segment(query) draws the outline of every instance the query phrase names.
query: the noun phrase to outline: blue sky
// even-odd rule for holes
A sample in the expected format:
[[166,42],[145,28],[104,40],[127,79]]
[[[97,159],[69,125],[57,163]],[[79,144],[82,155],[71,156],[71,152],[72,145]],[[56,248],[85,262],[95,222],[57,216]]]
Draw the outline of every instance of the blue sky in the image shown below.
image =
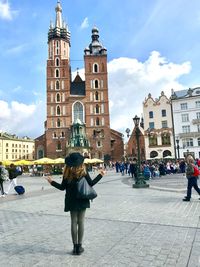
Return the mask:
[[[109,91],[110,99],[111,127],[124,133],[126,127],[133,128],[132,118],[135,114],[142,115],[142,103],[150,91],[154,98],[158,98],[162,89],[170,97],[171,88],[178,90],[200,85],[200,55],[199,51],[200,35],[200,0],[178,0],[174,1],[162,0],[126,0],[122,1],[106,0],[98,0],[94,1],[88,0],[62,0],[63,17],[67,23],[71,32],[71,50],[70,54],[72,69],[80,68],[80,73],[83,66],[83,50],[90,43],[92,26],[98,26],[100,33],[100,39],[108,51]],[[55,12],[56,0],[31,1],[25,0],[0,0],[0,130],[18,134],[20,136],[27,135],[34,138],[44,132],[43,123],[46,116],[46,82],[47,36],[50,20],[55,21]]]

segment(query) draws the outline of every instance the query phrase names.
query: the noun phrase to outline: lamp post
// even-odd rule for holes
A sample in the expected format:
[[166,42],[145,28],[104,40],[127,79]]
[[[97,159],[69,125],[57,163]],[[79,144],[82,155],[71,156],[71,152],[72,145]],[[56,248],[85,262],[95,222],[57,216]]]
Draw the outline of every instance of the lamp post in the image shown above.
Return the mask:
[[180,159],[180,154],[179,150],[180,148],[179,143],[179,139],[177,137],[176,142],[177,146],[176,144],[177,151],[178,159]]
[[143,175],[141,171],[141,165],[140,148],[140,133],[139,126],[140,118],[136,115],[133,119],[135,126],[135,131],[137,146],[138,159],[137,161],[138,165],[137,172],[137,177],[135,181],[135,184],[133,184],[133,188],[145,188],[149,187],[149,184],[147,184]]

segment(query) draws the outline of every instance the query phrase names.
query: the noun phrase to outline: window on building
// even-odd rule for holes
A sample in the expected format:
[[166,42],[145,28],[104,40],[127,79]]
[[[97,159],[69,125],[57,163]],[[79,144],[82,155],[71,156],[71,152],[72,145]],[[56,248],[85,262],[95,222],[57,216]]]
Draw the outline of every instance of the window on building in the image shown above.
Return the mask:
[[53,138],[56,138],[56,132],[53,133]]
[[168,127],[167,120],[163,121],[162,122],[162,128],[167,128]]
[[73,106],[73,112],[74,122],[78,121],[76,120],[78,119],[82,122],[84,122],[83,113],[83,106],[81,102],[76,102]]
[[96,125],[99,126],[100,125],[100,121],[98,117],[96,119]]
[[95,92],[95,100],[98,101],[99,100],[99,96],[98,92]]
[[59,58],[56,58],[56,66],[59,67],[60,65],[60,63]]
[[149,129],[154,129],[154,122],[149,122]]
[[56,102],[60,102],[61,98],[60,99],[60,94],[58,92],[56,95]]
[[191,138],[184,138],[186,139],[182,139],[183,148],[189,147],[193,147],[193,139]]
[[190,133],[190,126],[188,125],[186,126],[182,126],[182,132],[185,133]]
[[64,132],[61,132],[61,136],[62,138],[66,136],[65,135]]
[[149,114],[149,118],[153,118],[153,111],[150,111]]
[[99,105],[96,105],[95,109],[95,113],[98,114],[100,113],[100,109]]
[[156,146],[157,144],[157,136],[155,135],[150,135],[149,138],[149,146]]
[[56,69],[56,76],[55,74],[56,78],[59,78],[60,74],[59,76],[59,69]]
[[200,119],[200,112],[197,112],[196,114],[196,118],[199,119]]
[[200,108],[200,101],[196,101],[195,104],[196,104],[196,108]]
[[103,73],[104,71],[104,64],[102,62],[101,67]]
[[97,80],[95,80],[95,89],[98,88],[99,88],[99,81]]
[[102,145],[101,146],[101,141],[97,141],[97,147],[101,147]]
[[58,140],[57,146],[57,150],[62,150],[61,142],[59,141]]
[[197,132],[200,132],[200,125],[198,123],[197,128]]
[[57,127],[60,127],[61,126],[61,122],[60,119],[57,119]]
[[162,112],[162,117],[166,117],[166,110],[164,109],[160,112]]
[[61,115],[61,111],[60,106],[57,106],[57,115]]
[[182,122],[188,122],[189,120],[189,114],[183,114],[181,115],[182,119]]
[[59,81],[56,81],[56,90],[59,90],[60,89],[60,85]]
[[181,110],[187,110],[188,108],[187,103],[181,103],[180,106],[181,106]]
[[96,62],[93,66],[93,72],[97,73],[98,71],[99,73],[98,69],[99,71],[99,67],[97,63]]
[[162,145],[170,145],[171,143],[170,138],[170,134],[168,133],[165,133],[161,134]]
[[197,139],[198,145],[199,147],[200,145],[200,138]]
[[7,148],[9,146],[7,142],[6,145]]

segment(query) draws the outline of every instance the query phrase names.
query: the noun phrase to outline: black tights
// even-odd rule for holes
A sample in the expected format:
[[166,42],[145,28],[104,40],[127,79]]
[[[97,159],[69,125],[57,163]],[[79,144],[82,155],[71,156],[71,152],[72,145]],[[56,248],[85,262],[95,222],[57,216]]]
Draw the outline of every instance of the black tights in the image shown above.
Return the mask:
[[83,210],[79,211],[70,211],[71,219],[71,232],[72,240],[74,244],[82,244],[83,237],[84,231],[84,227],[85,211],[87,210]]
[[4,181],[0,180],[0,190],[3,196],[4,193],[3,182]]

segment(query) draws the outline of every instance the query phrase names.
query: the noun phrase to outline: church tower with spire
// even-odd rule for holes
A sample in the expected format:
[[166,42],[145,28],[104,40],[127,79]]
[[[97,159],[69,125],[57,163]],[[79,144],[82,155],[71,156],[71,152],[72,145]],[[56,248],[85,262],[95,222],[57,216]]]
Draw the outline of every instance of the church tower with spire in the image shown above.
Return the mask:
[[46,157],[53,158],[65,157],[69,153],[76,150],[84,154],[86,152],[91,158],[95,158],[117,160],[121,160],[123,155],[123,145],[122,134],[114,130],[110,129],[109,100],[108,93],[107,58],[107,50],[101,43],[99,39],[99,31],[95,26],[92,30],[91,42],[84,51],[85,81],[80,77],[78,70],[75,80],[71,81],[70,53],[70,33],[68,27],[62,18],[62,9],[60,1],[58,0],[55,10],[56,14],[55,25],[51,21],[48,33],[48,53],[46,79],[46,90],[47,118],[45,122],[45,133],[41,136],[35,139],[35,144],[36,158]]
[[91,42],[89,47],[85,48],[84,53],[85,70],[86,92],[86,99],[87,97],[86,108],[87,112],[86,116],[86,120],[88,135],[92,137],[90,140],[92,146],[95,150],[97,154],[96,157],[102,158],[102,156],[106,154],[109,155],[111,150],[111,139],[110,126],[109,109],[108,88],[107,65],[107,51],[105,47],[100,43],[99,38],[99,31],[95,26],[92,30]]
[[48,36],[48,48],[47,71],[47,80],[46,84],[47,98],[47,118],[45,127],[46,133],[46,151],[48,157],[55,157],[55,153],[58,156],[63,156],[66,154],[67,128],[70,124],[71,120],[70,112],[69,108],[67,104],[67,99],[70,93],[71,72],[70,65],[70,33],[66,24],[62,19],[62,9],[60,1],[57,1],[57,5],[55,9],[56,15],[55,25],[53,25],[51,21]]

